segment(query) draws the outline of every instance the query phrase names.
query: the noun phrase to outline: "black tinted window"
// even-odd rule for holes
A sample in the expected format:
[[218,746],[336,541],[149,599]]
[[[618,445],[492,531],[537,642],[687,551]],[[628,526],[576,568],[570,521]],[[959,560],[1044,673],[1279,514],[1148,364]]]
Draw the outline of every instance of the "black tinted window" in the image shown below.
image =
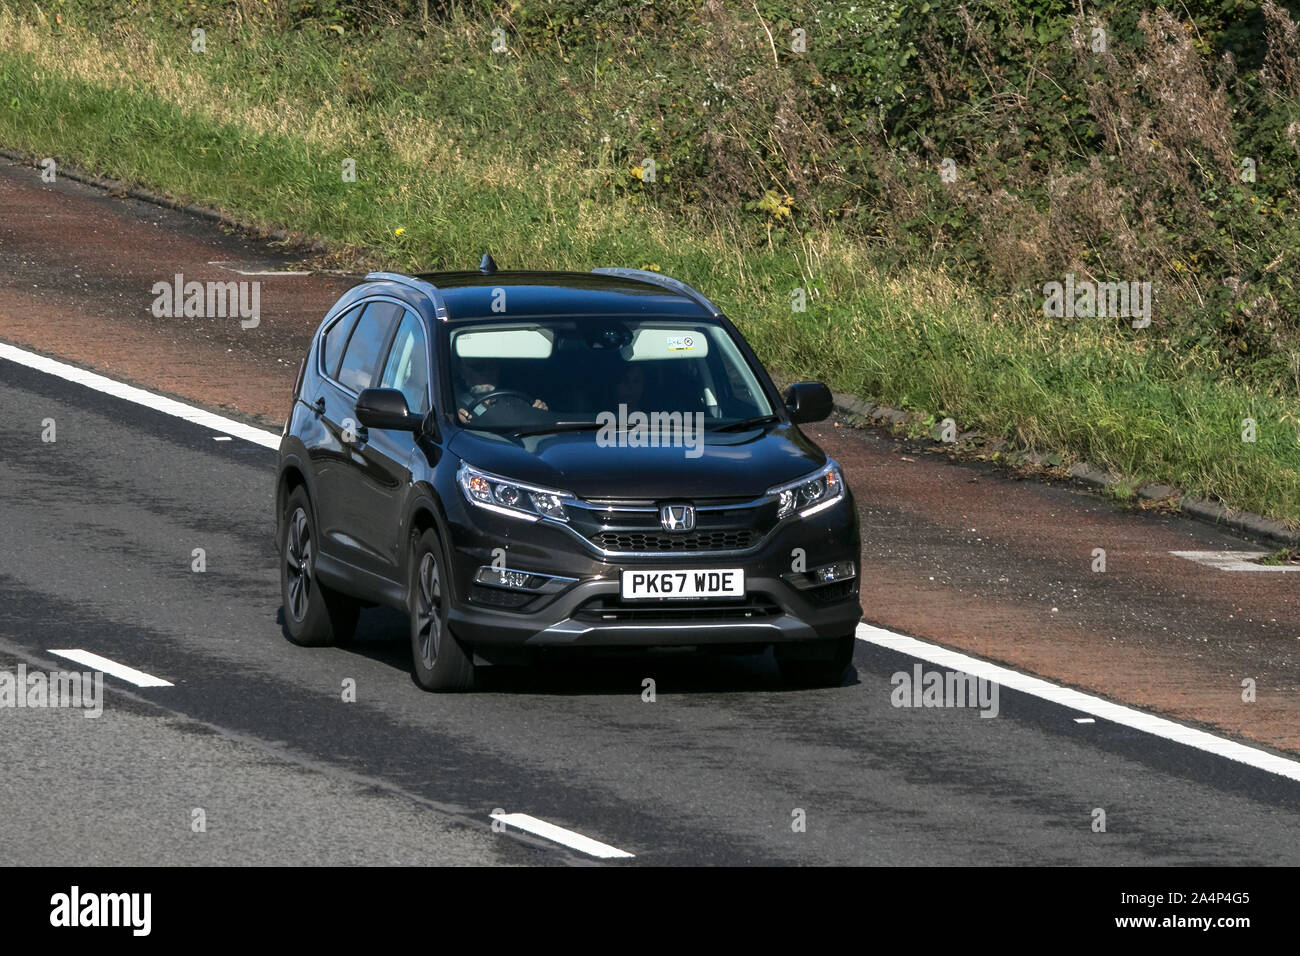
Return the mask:
[[361,311],[359,307],[347,313],[327,329],[323,336],[322,345],[322,362],[325,373],[331,377],[337,377],[339,364],[350,334]]
[[450,377],[459,421],[473,428],[502,431],[557,422],[594,422],[606,415],[620,415],[620,409],[652,415],[702,415],[700,427],[714,427],[773,413],[757,378],[728,331],[716,323],[667,318],[613,318],[605,320],[594,318],[579,320],[561,318],[478,325],[459,324],[450,334]]
[[371,386],[377,372],[380,358],[394,324],[402,311],[402,306],[389,302],[372,302],[366,306],[348,343],[337,378],[340,383],[357,392]]

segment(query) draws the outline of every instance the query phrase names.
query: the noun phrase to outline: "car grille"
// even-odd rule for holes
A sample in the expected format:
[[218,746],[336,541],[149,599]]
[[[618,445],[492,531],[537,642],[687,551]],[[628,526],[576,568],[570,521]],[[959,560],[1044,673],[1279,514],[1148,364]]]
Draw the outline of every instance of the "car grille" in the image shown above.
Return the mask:
[[606,554],[682,555],[750,551],[760,546],[766,536],[777,524],[776,515],[779,503],[775,497],[764,496],[757,499],[722,498],[697,499],[690,503],[696,505],[695,528],[685,532],[667,532],[660,523],[659,506],[671,501],[597,499],[576,502],[567,507],[570,528]]
[[751,546],[756,538],[755,532],[748,530],[720,530],[678,534],[664,534],[606,531],[595,535],[592,540],[604,550],[615,552],[681,552],[742,550]]
[[585,603],[571,616],[576,620],[595,623],[637,623],[707,621],[746,621],[770,619],[782,615],[780,607],[774,602],[762,597],[736,602],[690,600],[681,602],[654,602],[647,604],[637,604],[610,597],[600,597]]
[[520,592],[474,584],[470,588],[470,598],[472,602],[489,606],[510,610],[519,609],[539,595],[531,592]]

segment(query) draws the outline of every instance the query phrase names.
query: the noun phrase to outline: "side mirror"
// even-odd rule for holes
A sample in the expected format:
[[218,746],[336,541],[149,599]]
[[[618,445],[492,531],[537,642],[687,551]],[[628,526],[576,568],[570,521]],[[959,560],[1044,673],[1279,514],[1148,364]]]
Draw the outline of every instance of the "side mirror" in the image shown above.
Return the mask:
[[792,421],[796,423],[809,423],[825,420],[833,411],[833,399],[830,391],[825,384],[818,382],[801,382],[791,385],[785,396],[785,404]]
[[423,417],[410,412],[404,396],[400,390],[383,388],[368,388],[361,392],[356,402],[355,411],[358,423],[366,428],[388,429],[414,432],[422,427]]

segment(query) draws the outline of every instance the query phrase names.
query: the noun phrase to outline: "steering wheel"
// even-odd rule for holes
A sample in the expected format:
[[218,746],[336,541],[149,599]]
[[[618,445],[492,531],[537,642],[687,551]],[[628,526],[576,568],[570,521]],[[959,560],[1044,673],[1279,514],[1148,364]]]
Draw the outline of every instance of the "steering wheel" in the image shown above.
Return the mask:
[[472,408],[468,409],[473,417],[478,417],[487,411],[486,406],[483,413],[476,413],[473,409],[490,402],[495,402],[496,400],[509,398],[522,402],[531,408],[533,400],[527,394],[521,391],[509,389],[496,389],[487,394],[477,398]]

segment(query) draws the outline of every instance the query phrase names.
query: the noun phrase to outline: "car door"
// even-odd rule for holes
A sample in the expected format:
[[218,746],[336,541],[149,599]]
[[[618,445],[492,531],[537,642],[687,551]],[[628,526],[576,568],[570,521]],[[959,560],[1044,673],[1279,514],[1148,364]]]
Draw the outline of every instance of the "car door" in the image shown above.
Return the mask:
[[[370,569],[392,580],[398,579],[403,541],[401,523],[412,476],[412,455],[419,454],[414,434],[408,431],[371,428],[357,445],[354,457],[355,487],[346,509],[350,508],[350,532],[363,543],[366,555],[375,562]],[[376,387],[397,389],[403,393],[410,411],[423,417],[431,408],[429,336],[422,320],[414,311],[406,309],[400,320],[384,360]]]
[[[356,421],[355,404],[360,392],[374,383],[404,307],[400,303],[385,299],[371,299],[357,309],[336,364],[322,368],[321,393],[313,399],[321,425],[321,439],[310,451],[317,485],[316,517],[323,545],[329,553],[355,567],[374,572],[382,563],[382,556],[375,554],[358,525],[363,525],[355,500],[360,477],[366,467],[363,450],[367,440],[366,430]],[[328,331],[322,358],[330,361],[337,346],[328,341],[335,328],[344,329],[340,322]]]

